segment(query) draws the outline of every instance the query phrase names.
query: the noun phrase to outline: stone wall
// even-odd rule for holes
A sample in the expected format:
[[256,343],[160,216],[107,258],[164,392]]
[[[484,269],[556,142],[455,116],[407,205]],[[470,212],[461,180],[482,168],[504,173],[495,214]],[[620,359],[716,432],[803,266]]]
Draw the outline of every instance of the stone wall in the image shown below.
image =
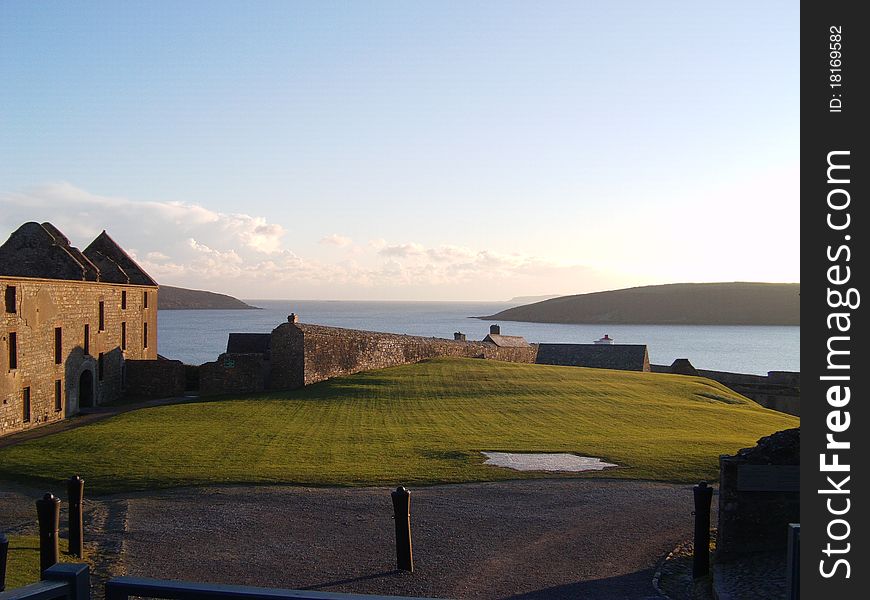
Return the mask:
[[[800,416],[800,372],[770,371],[767,376],[720,371],[697,369],[694,374],[714,380],[745,396],[767,408],[796,416]],[[691,374],[686,369],[695,369],[687,359],[679,359],[669,366],[661,365],[651,365],[651,371],[659,373]]]
[[294,389],[333,377],[352,374],[362,371],[419,362],[427,359],[446,356],[500,360],[512,362],[534,363],[538,346],[516,347],[502,347],[486,342],[473,342],[354,330],[295,323],[284,323],[272,332],[271,351],[271,389]]
[[[125,359],[157,359],[157,287],[66,280],[7,277],[0,277],[0,435],[58,420],[76,413],[90,397],[96,406],[113,401],[121,395]],[[10,343],[15,333],[17,366],[10,368]],[[26,420],[24,413],[24,393],[30,388],[30,420]],[[5,304],[7,291],[14,287],[14,305],[9,312]],[[56,328],[60,329],[60,363],[55,360]],[[104,328],[99,328],[99,304],[104,302]],[[148,323],[148,348],[144,348],[144,323]],[[85,353],[84,326],[89,325],[89,339]],[[56,402],[57,381],[60,392],[59,411]],[[122,348],[122,326],[125,332],[126,348]],[[145,293],[149,294],[148,308],[143,307]],[[122,309],[122,295],[125,291],[126,307]]]
[[217,361],[203,364],[199,368],[199,377],[200,395],[205,396],[234,393],[239,394],[260,392],[267,389],[269,367],[269,363],[262,354],[231,354],[225,353],[220,355]]
[[757,446],[739,451],[736,456],[720,456],[720,478],[717,553],[717,561],[726,562],[752,552],[786,550],[788,524],[800,522],[799,474],[800,454],[800,429],[790,429],[760,439]]
[[125,360],[126,375],[125,380],[125,395],[130,398],[143,399],[166,398],[183,396],[186,388],[186,378],[185,365],[180,361],[174,360],[159,359],[155,360]]

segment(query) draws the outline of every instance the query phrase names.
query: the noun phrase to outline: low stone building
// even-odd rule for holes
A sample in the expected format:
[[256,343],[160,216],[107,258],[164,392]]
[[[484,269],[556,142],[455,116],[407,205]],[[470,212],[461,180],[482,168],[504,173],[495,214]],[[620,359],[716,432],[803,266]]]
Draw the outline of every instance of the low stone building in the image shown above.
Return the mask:
[[623,344],[565,344],[543,343],[538,345],[537,360],[538,364],[573,366],[646,372],[650,372],[650,362],[646,345]]
[[20,226],[0,248],[0,290],[4,303],[0,318],[0,436],[73,415],[81,409],[111,402],[120,396],[124,387],[127,360],[157,360],[157,283],[103,231],[83,252],[73,247],[65,236],[49,223],[30,222]]

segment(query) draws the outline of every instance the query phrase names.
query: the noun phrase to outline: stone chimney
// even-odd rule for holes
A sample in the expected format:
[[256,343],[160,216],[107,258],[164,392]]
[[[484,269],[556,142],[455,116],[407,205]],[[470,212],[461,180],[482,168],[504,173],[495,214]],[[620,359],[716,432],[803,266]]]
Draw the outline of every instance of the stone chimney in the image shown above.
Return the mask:
[[459,332],[455,332],[454,335],[454,340],[457,341],[466,341],[466,334]]
[[493,335],[499,335],[500,333],[500,326],[496,324],[494,324],[490,326],[490,334]]
[[288,323],[298,323],[298,316],[294,313],[292,313],[287,317]]

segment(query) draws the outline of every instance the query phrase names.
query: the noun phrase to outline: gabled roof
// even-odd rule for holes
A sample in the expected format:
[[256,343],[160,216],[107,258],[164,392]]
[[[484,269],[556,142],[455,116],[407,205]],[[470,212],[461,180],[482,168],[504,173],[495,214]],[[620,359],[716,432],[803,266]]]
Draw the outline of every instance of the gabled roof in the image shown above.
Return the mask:
[[67,238],[55,227],[49,223],[28,222],[19,227],[0,248],[0,275],[15,277],[87,281],[157,286],[156,282],[143,270],[104,232],[83,252],[72,246]]
[[496,334],[488,334],[483,341],[492,343],[500,347],[530,347],[529,343],[521,336],[511,336]]
[[649,364],[647,345],[611,344],[555,344],[539,343],[536,363],[541,364],[572,366],[638,371],[649,371]]
[[98,281],[99,269],[77,249],[71,246],[68,239],[49,223],[40,224],[35,222],[28,222],[19,227],[0,248],[0,275],[8,276],[71,280]]
[[85,256],[97,263],[101,271],[101,281],[116,283],[124,283],[154,286],[158,285],[104,230],[84,251]]

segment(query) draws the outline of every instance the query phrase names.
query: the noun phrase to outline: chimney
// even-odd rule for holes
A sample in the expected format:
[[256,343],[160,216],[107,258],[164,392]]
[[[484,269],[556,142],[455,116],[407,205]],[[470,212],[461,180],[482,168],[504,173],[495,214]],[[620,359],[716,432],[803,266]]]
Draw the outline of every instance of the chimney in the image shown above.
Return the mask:
[[298,321],[298,316],[294,313],[292,313],[287,317],[288,323],[297,323]]
[[500,326],[496,324],[490,326],[490,334],[495,335],[501,334],[500,333]]
[[459,332],[455,332],[454,335],[454,340],[457,341],[466,341],[466,334]]

